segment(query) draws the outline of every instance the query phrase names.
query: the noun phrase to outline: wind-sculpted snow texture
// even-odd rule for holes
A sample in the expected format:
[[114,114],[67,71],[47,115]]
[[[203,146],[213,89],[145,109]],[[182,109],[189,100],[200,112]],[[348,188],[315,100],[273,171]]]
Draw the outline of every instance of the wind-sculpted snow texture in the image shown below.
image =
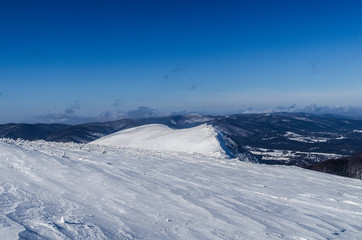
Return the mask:
[[0,239],[362,239],[362,181],[307,170],[289,166],[253,164],[236,160],[176,152],[159,152],[128,148],[68,143],[56,143],[40,141],[32,142],[2,139],[0,143]]
[[230,152],[226,147],[222,148],[221,145],[224,143],[218,139],[218,134],[212,126],[204,124],[196,127],[184,129],[172,129],[165,125],[161,124],[149,124],[145,125],[120,131],[110,135],[103,137],[92,142],[95,144],[115,146],[139,148],[151,150],[164,151],[174,151],[192,153],[199,153],[209,156],[220,157],[222,156],[227,157],[226,153]]

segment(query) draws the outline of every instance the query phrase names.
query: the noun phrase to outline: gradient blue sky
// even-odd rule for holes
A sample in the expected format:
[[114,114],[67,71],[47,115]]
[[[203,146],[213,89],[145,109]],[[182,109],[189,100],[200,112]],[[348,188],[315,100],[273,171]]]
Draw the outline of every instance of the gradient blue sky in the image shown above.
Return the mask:
[[146,106],[157,110],[162,113],[185,111],[216,113],[236,112],[245,107],[265,108],[291,104],[304,105],[315,103],[319,105],[362,105],[362,1],[320,1],[316,0],[274,1],[211,1],[184,0],[152,1],[78,1],[0,0],[0,122],[69,122],[67,117],[76,121],[113,119],[141,106]]

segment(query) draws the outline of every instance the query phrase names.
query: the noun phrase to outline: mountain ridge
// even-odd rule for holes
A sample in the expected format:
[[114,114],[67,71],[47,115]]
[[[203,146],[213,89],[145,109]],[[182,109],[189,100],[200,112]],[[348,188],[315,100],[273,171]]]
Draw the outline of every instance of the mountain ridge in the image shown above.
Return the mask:
[[199,153],[207,156],[227,158],[231,157],[231,152],[226,146],[223,139],[219,136],[219,133],[211,125],[203,124],[195,127],[180,129],[174,129],[162,124],[147,124],[141,126],[125,129],[103,137],[89,143],[90,144],[96,144],[109,146],[126,147],[158,151],[165,152],[163,151],[194,153]]
[[78,125],[26,124],[10,124],[12,128],[7,124],[0,125],[0,136],[14,139],[21,138],[27,140],[42,140],[60,142],[88,143],[106,135],[122,130],[147,124],[163,124],[174,129],[180,129],[193,127],[203,124],[208,124],[214,127],[223,137],[235,156],[242,160],[259,163],[274,164],[303,165],[346,156],[362,151],[360,144],[362,140],[362,120],[342,119],[331,116],[323,116],[306,113],[265,113],[263,114],[236,114],[224,116],[217,116],[194,114],[138,119],[123,119],[119,121],[87,123]]

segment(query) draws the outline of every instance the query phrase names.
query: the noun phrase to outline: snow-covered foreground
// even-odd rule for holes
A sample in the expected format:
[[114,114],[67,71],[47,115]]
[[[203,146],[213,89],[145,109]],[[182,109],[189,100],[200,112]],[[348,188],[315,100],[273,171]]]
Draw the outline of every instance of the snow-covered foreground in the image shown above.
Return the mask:
[[305,170],[296,167],[260,165],[193,154],[170,152],[165,153],[127,148],[114,148],[109,146],[16,141],[2,140],[0,144],[0,239],[179,239],[362,239],[362,181]]
[[124,147],[140,148],[149,150],[164,151],[174,151],[192,153],[198,153],[209,156],[218,157],[226,157],[226,153],[228,150],[224,147],[219,135],[215,129],[212,126],[204,124],[196,127],[184,129],[172,129],[165,125],[161,124],[149,124],[120,131],[103,137],[92,142],[95,144]]

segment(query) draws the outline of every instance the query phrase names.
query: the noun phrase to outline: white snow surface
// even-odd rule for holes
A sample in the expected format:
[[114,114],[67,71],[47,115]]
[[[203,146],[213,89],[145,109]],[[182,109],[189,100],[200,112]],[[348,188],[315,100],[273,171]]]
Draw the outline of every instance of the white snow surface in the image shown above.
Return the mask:
[[290,140],[295,141],[309,143],[315,143],[326,142],[331,139],[327,138],[318,137],[310,136],[303,136],[293,132],[287,131],[285,135],[284,136]]
[[198,154],[191,154],[176,152],[159,152],[137,149],[85,144],[17,141],[2,139],[0,143],[0,240],[11,239],[362,239],[362,181],[302,169],[297,167],[253,164],[230,159],[210,157]]
[[[326,142],[332,140],[341,140],[346,138],[347,137],[341,136],[330,138],[325,137],[307,136],[303,136],[299,134],[292,132],[288,131],[283,135],[288,139],[294,141],[302,142],[307,143],[321,143]],[[356,131],[355,129],[354,131]],[[329,134],[331,134],[330,132]]]
[[196,127],[184,129],[172,129],[165,125],[161,124],[149,124],[124,130],[105,136],[90,143],[93,144],[108,145],[113,146],[128,147],[151,150],[162,151],[172,151],[192,153],[199,153],[204,155],[217,157],[226,156],[226,151],[222,148],[222,144],[219,140],[217,131],[212,126],[204,124]]
[[343,157],[345,157],[345,155],[335,154],[331,153],[311,152],[304,152],[292,150],[269,149],[263,148],[256,148],[248,146],[244,147],[252,153],[252,154],[261,156],[263,160],[270,160],[287,161],[291,159],[291,158],[300,157],[304,156],[315,161],[321,161],[329,159],[335,159]]

